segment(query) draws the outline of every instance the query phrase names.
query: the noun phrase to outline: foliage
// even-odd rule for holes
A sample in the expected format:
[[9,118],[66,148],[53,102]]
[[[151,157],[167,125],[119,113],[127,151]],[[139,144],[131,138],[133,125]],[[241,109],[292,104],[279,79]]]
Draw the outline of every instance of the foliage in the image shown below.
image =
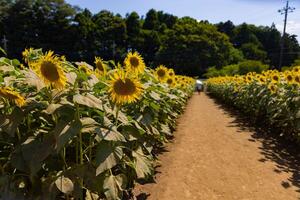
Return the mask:
[[229,75],[227,76],[240,75],[244,75],[250,72],[262,73],[264,71],[270,68],[269,67],[269,66],[264,64],[259,61],[251,60],[245,60],[247,61],[243,61],[237,64],[230,65],[222,67],[221,69],[217,69],[214,67],[208,69],[206,74],[204,75],[209,78],[213,77],[222,76]]
[[[242,51],[246,59],[252,59],[259,60],[263,62],[267,63],[273,67],[278,67],[279,63],[279,59],[280,47],[281,36],[280,31],[276,29],[275,24],[273,24],[269,27],[270,26],[260,26],[258,27],[254,25],[244,23],[240,25],[235,26],[230,20],[224,23],[222,22],[216,25],[219,31],[225,33],[230,37],[230,41],[234,44],[234,48],[235,47]],[[285,66],[290,66],[299,55],[300,47],[295,35],[286,34],[285,39],[284,37],[285,43],[283,54],[284,55],[283,64]]]
[[212,95],[228,104],[233,106],[252,118],[256,123],[268,129],[270,128],[275,133],[288,138],[289,139],[300,141],[299,135],[300,131],[300,68],[299,66],[284,72],[279,72],[275,70],[266,71],[261,74],[251,73],[241,76],[227,76],[208,79],[207,83],[208,90]]
[[[76,62],[77,67],[62,56],[55,55],[52,51],[44,54],[40,49],[29,49],[23,52],[25,63],[21,65],[17,60],[0,59],[0,199],[120,199],[131,196],[131,190],[139,179],[147,180],[152,178],[154,174],[153,162],[155,158],[155,150],[163,145],[172,134],[176,124],[175,120],[182,111],[187,100],[193,91],[193,79],[172,74],[168,74],[168,79],[177,80],[171,84],[157,79],[155,73],[148,68],[142,68],[136,73],[132,69],[136,63],[142,63],[142,58],[138,56],[139,61],[132,58],[138,54],[130,54],[129,61],[125,64],[133,66],[124,68],[119,65],[115,65],[113,61],[104,61],[97,56],[94,67],[84,62]],[[55,84],[60,81],[60,85]]]

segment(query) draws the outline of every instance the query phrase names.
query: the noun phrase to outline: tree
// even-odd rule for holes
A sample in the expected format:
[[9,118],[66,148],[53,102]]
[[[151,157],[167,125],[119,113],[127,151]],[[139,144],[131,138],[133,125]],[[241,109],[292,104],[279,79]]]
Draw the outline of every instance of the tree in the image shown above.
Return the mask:
[[178,20],[173,29],[168,31],[160,49],[156,56],[156,62],[165,64],[174,67],[177,73],[192,75],[200,75],[204,73],[209,66],[215,66],[220,67],[231,63],[234,59],[231,54],[234,50],[234,49],[227,36],[217,31],[216,27],[206,23],[198,22],[191,18],[186,17]]
[[143,25],[143,29],[150,30],[158,30],[159,26],[158,14],[157,14],[156,10],[152,9],[151,9],[147,12],[146,17]]

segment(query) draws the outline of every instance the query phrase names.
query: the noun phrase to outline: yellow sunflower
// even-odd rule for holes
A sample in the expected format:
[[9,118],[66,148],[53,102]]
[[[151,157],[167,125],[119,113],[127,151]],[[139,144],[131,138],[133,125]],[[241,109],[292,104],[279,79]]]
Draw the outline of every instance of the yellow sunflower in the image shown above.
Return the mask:
[[272,93],[276,93],[278,89],[278,88],[275,84],[271,83],[271,85],[270,83],[268,87],[271,92]]
[[125,72],[121,69],[119,69],[114,72],[110,78],[111,80],[109,81],[110,85],[108,92],[110,93],[110,98],[111,98],[113,102],[120,105],[137,101],[141,95],[143,91],[143,87],[139,80],[137,78],[129,76],[128,72]]
[[166,82],[170,87],[174,87],[176,85],[175,80],[175,78],[174,77],[170,77],[168,78],[167,78]]
[[175,73],[173,69],[169,69],[168,72],[168,76],[172,77],[175,76]]
[[99,57],[95,57],[95,62],[94,62],[96,66],[95,72],[97,73],[95,74],[102,75],[106,75],[107,69],[106,70],[106,65],[104,64],[102,59]]
[[133,52],[129,52],[126,57],[124,61],[125,67],[127,71],[130,71],[139,74],[139,73],[143,73],[145,69],[145,64],[142,57],[137,52],[131,53]]
[[279,75],[276,73],[272,75],[271,78],[273,83],[277,83],[279,80]]
[[88,75],[88,76],[92,74],[93,73],[93,69],[92,66],[91,66],[88,64],[84,62],[76,62],[77,66],[78,64],[78,69]]
[[160,80],[162,82],[164,82],[168,77],[168,70],[165,66],[161,65],[160,66],[156,68],[155,74],[159,81]]
[[22,107],[24,104],[25,106],[25,99],[17,92],[12,90],[12,88],[6,87],[1,87],[0,90],[0,97],[2,97],[14,102],[17,106]]
[[288,84],[293,84],[294,80],[294,77],[292,73],[290,73],[286,72],[285,74],[285,78]]
[[29,63],[30,62],[30,58],[29,58],[33,53],[34,49],[32,48],[27,49],[27,47],[22,53],[22,55],[26,63]]
[[300,75],[295,75],[294,80],[296,84],[300,85]]
[[45,55],[41,56],[38,60],[30,65],[31,67],[37,74],[41,79],[43,79],[46,85],[52,85],[54,88],[61,89],[66,85],[66,80],[67,80],[64,72],[62,68],[62,64],[60,58],[54,55],[53,56],[53,51],[48,51]]

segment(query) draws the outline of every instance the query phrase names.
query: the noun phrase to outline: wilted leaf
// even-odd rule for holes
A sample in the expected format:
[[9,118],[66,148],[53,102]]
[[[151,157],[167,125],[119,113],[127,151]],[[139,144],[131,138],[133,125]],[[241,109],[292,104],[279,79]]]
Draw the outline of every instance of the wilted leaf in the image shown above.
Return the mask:
[[110,200],[118,200],[122,199],[122,194],[120,185],[123,183],[120,184],[119,181],[122,181],[122,178],[119,178],[119,179],[115,176],[112,175],[105,178],[103,187],[105,192],[104,192],[107,199]]
[[60,176],[55,182],[56,187],[63,193],[66,194],[71,194],[74,189],[74,185],[72,181],[68,178],[63,176]]
[[78,94],[73,97],[73,101],[79,104],[87,106],[93,108],[101,109],[102,101],[100,100],[96,97],[90,94],[85,95],[87,96],[80,95],[82,94]]
[[31,86],[32,86],[36,87],[38,91],[45,87],[44,81],[43,81],[30,69],[28,70],[22,70],[23,74],[24,72],[25,78],[25,83]]
[[95,163],[97,167],[96,172],[96,176],[97,176],[103,172],[108,169],[110,169],[116,165],[120,160],[122,158],[123,154],[122,148],[117,146],[114,146],[109,142],[102,141],[98,146],[96,154]]
[[72,85],[74,85],[75,81],[76,81],[77,75],[75,72],[68,72],[70,73],[66,73],[67,82],[71,84]]
[[135,168],[137,175],[138,178],[146,178],[147,176],[152,174],[153,172],[152,160],[147,156],[145,155],[144,154],[141,148],[136,149],[138,150],[132,152],[132,155],[135,159]]
[[47,114],[53,114],[56,110],[62,106],[61,104],[50,104],[45,111]]
[[116,130],[116,128],[112,127],[111,129],[99,128],[98,127],[97,133],[98,131],[98,136],[103,139],[109,141],[121,141],[125,142],[126,141],[123,135]]

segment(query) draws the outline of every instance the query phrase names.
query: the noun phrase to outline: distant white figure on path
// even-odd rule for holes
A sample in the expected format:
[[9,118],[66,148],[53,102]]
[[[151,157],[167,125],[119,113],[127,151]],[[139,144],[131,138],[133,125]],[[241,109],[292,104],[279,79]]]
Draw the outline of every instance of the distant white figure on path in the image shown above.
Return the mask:
[[203,82],[202,81],[198,79],[197,81],[196,79],[196,89],[199,95],[200,95],[200,94],[203,89]]

